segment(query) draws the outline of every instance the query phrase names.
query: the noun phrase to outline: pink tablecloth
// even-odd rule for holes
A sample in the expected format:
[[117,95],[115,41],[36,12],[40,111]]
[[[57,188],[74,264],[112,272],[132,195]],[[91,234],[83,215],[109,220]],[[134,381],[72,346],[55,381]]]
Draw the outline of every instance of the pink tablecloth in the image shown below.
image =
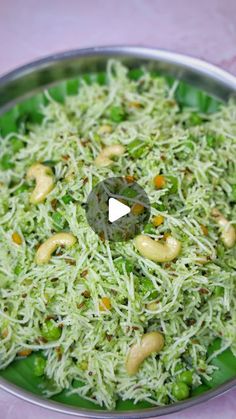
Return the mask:
[[[42,57],[48,54],[68,49],[99,45],[132,44],[163,48],[196,56],[214,63],[236,74],[236,0],[228,0],[103,0],[0,0],[0,33],[1,45],[0,74],[4,73],[31,60]],[[168,419],[192,419],[199,418],[204,419],[221,418],[232,419],[236,417],[236,389],[227,394],[207,403],[175,415],[168,416]],[[66,419],[65,415],[56,414],[24,402],[0,390],[0,419]]]

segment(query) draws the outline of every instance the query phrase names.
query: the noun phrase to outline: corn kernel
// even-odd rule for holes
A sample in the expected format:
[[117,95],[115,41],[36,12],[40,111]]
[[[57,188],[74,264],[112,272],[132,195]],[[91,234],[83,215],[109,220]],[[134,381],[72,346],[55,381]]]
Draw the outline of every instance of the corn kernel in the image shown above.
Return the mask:
[[21,236],[16,232],[15,231],[12,235],[12,239],[15,244],[21,245],[23,241]]
[[152,220],[153,225],[156,227],[161,226],[159,225],[163,224],[164,220],[164,217],[161,215],[156,215],[158,216],[155,216]]
[[142,107],[141,103],[137,101],[132,101],[130,102],[129,103],[129,107],[138,109]]
[[159,175],[155,176],[153,180],[154,184],[157,189],[160,189],[164,187],[166,183],[165,178],[163,175]]
[[131,211],[133,215],[138,215],[142,214],[144,210],[144,206],[138,203],[136,203],[132,206]]
[[135,181],[135,177],[131,175],[126,175],[125,178],[126,182],[129,183],[133,183]]
[[6,328],[2,330],[1,334],[3,338],[6,338],[8,336],[8,332],[9,333],[7,328]]
[[30,349],[24,348],[26,349],[23,349],[20,351],[18,353],[19,356],[26,357],[32,353],[32,350]]
[[107,297],[102,297],[100,301],[99,307],[100,311],[106,311],[111,309],[111,302],[109,298]]
[[206,237],[208,234],[208,228],[204,225],[201,224],[200,227],[202,231],[202,232]]

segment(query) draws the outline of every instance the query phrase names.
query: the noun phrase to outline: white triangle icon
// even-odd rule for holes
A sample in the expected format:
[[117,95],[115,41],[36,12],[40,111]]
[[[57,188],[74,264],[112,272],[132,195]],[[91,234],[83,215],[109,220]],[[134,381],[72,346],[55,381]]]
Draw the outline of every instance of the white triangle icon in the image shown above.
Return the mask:
[[109,221],[112,223],[117,220],[126,215],[131,211],[130,207],[124,204],[118,200],[113,198],[110,198],[109,201]]

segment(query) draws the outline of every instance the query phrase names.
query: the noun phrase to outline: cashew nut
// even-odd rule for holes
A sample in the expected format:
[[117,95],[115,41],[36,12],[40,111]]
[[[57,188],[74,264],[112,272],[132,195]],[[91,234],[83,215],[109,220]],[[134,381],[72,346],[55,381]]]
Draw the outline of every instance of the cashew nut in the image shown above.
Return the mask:
[[233,247],[236,241],[236,230],[218,209],[214,208],[212,211],[212,215],[215,219],[218,224],[221,228],[221,237],[223,242],[227,248],[229,248]]
[[105,125],[100,126],[98,130],[98,133],[101,134],[108,134],[112,132],[112,126],[107,124],[103,124]]
[[158,301],[156,301],[154,302],[148,303],[146,306],[146,307],[149,311],[153,311],[157,310],[158,306]]
[[119,144],[114,144],[116,145],[111,145],[104,148],[99,154],[96,158],[95,161],[96,166],[100,167],[104,167],[108,166],[113,163],[112,158],[112,157],[121,156],[124,154],[125,150],[124,146],[123,146]]
[[211,258],[207,256],[202,255],[202,256],[197,257],[195,261],[197,264],[202,265],[208,264],[211,260]]
[[31,195],[30,200],[31,203],[36,204],[43,202],[46,198],[46,197],[54,187],[54,182],[53,173],[50,167],[44,165],[39,163],[36,163],[28,169],[27,175],[27,179],[29,180],[34,179],[36,180],[36,185]]
[[145,235],[140,235],[135,238],[134,242],[137,249],[141,254],[143,256],[153,261],[158,262],[167,262],[171,261],[176,258],[179,254],[181,249],[181,243],[176,239],[169,235],[166,239],[166,243],[162,244]]
[[70,233],[57,233],[45,241],[38,249],[36,253],[35,262],[39,265],[48,263],[50,259],[53,252],[60,246],[67,247],[67,248],[72,246],[75,244],[76,240],[75,236],[74,236]]
[[141,340],[140,344],[134,344],[130,349],[126,361],[126,369],[129,376],[135,375],[138,371],[141,364],[147,357],[153,353],[157,353],[161,351],[164,345],[164,339],[162,335],[158,332],[151,332],[144,334]]

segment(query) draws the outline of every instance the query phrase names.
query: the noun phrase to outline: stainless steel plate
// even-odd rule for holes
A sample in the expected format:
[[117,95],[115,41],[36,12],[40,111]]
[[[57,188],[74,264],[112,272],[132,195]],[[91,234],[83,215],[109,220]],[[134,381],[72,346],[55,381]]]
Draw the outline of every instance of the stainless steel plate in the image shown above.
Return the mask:
[[[159,70],[165,74],[169,74],[193,84],[212,95],[226,101],[231,96],[236,95],[236,78],[219,68],[197,59],[161,50],[137,47],[126,47],[101,47],[70,51],[50,56],[34,62],[15,70],[0,78],[0,114],[4,112],[22,99],[33,95],[38,91],[60,81],[75,77],[84,72],[104,70],[108,58],[118,58],[129,67],[136,67],[145,63],[151,69]],[[208,400],[219,395],[236,386],[236,378],[231,380],[215,389],[210,390],[203,394],[165,407],[157,407],[139,410],[121,411],[104,411],[80,409],[41,398],[30,393],[0,378],[0,388],[29,402],[63,413],[85,418],[124,418],[135,419],[148,418],[173,413]]]

